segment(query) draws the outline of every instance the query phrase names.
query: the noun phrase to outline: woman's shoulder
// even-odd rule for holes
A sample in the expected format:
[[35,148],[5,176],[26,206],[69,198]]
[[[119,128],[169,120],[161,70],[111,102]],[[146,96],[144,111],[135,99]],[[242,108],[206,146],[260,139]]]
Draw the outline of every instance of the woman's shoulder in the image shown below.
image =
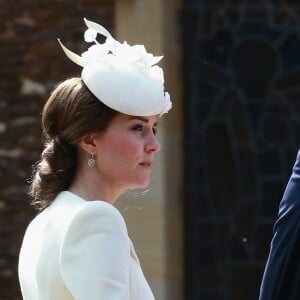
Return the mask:
[[123,217],[119,210],[111,204],[107,202],[99,200],[96,200],[92,201],[86,201],[81,210],[80,209],[80,214],[87,214],[91,217],[95,217],[96,219],[101,218],[106,218],[113,219],[117,221],[122,223],[125,222]]
[[86,226],[90,228],[94,227],[100,229],[104,229],[112,231],[120,229],[127,233],[125,221],[119,210],[111,204],[107,202],[99,200],[87,201],[79,197],[72,193],[68,192],[62,192],[56,200],[55,206],[70,216],[68,224],[76,227],[78,226],[82,228]]
[[123,218],[121,214],[118,209],[111,204],[105,201],[99,200],[87,201],[73,193],[68,191],[62,191],[56,198],[52,204],[53,209],[63,209],[75,212],[75,214],[81,212],[85,212],[106,214],[110,214],[116,217]]

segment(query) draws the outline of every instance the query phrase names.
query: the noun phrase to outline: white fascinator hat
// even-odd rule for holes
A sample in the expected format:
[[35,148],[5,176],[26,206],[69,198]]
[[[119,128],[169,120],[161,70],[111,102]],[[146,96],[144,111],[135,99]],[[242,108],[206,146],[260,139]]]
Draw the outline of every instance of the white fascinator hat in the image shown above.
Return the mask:
[[[68,49],[58,40],[62,48],[69,59],[83,68],[81,75],[83,81],[91,92],[102,102],[109,107],[119,112],[130,115],[137,116],[141,116],[162,115],[168,112],[172,105],[169,94],[164,91],[164,76],[162,68],[156,65],[162,58],[162,56],[157,57],[147,52],[143,45],[137,45],[131,46],[125,42],[121,43],[115,40],[107,30],[102,26],[94,22],[84,19],[85,23],[88,28],[85,32],[84,37],[85,41],[89,43],[94,43],[88,50],[80,55],[78,55]],[[96,39],[98,33],[106,37],[105,42],[101,44]]]

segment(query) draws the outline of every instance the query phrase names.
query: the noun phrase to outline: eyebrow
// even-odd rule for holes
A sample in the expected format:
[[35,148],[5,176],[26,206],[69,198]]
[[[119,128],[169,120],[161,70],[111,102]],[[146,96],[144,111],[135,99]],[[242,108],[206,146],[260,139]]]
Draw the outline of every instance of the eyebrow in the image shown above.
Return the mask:
[[[141,116],[133,116],[129,118],[131,119],[129,120],[132,120],[137,119],[146,123],[149,123],[149,119]],[[154,126],[156,126],[159,124],[156,122],[155,121]]]

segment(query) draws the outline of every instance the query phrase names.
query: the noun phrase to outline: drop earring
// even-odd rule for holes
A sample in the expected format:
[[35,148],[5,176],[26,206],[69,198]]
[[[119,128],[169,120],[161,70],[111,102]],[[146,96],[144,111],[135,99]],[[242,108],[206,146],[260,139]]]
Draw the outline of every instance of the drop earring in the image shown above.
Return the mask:
[[94,158],[94,157],[93,153],[90,158],[89,158],[87,163],[89,167],[91,167],[95,166],[95,162],[96,162]]

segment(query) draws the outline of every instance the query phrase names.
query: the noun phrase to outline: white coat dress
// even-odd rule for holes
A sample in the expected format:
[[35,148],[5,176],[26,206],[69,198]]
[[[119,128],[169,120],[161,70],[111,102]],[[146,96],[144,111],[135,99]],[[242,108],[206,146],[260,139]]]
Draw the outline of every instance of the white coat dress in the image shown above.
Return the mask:
[[26,231],[20,252],[18,270],[21,289],[24,300],[131,300],[154,300],[153,295],[141,269],[140,264],[128,235],[125,222],[119,211],[112,205],[103,201],[86,201],[72,193],[64,190],[56,198],[51,205],[33,219]]

